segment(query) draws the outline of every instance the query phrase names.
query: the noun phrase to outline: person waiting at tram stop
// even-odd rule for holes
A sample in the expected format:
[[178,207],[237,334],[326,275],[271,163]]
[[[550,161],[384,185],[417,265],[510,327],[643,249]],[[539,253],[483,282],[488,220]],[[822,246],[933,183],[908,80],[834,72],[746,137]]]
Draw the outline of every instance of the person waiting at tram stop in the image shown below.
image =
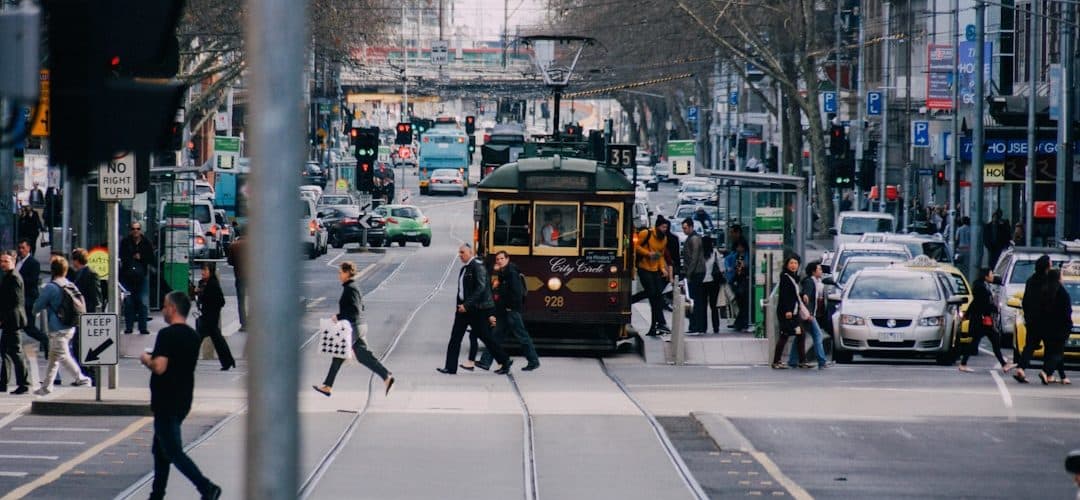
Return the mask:
[[706,271],[704,249],[702,238],[694,229],[694,220],[688,217],[682,221],[682,231],[688,236],[683,245],[683,252],[682,256],[685,263],[685,272],[689,297],[694,303],[689,320],[688,334],[697,335],[705,333],[707,325],[707,318],[706,314],[707,302],[704,292],[704,280]]
[[[774,369],[785,369],[789,367],[781,362],[781,358],[789,337],[796,337],[795,345],[791,348],[796,354],[800,366],[805,363],[805,356],[801,348],[803,331],[800,326],[800,304],[798,280],[798,273],[800,262],[798,256],[791,254],[784,258],[784,264],[778,278],[778,292],[776,313],[779,327],[777,339],[771,366]],[[789,363],[792,367],[796,367],[795,363]]]
[[653,336],[670,333],[664,315],[664,306],[663,291],[669,276],[667,263],[668,253],[668,232],[670,225],[669,220],[658,214],[653,228],[640,231],[635,238],[635,262],[638,277],[648,299],[651,313],[650,324],[647,336]]

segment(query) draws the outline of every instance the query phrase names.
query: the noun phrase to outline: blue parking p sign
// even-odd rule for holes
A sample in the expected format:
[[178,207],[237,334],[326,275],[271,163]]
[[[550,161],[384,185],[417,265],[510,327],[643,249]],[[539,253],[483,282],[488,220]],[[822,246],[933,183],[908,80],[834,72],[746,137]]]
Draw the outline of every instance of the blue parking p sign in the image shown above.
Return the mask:
[[729,95],[728,104],[733,106],[738,105],[739,98],[738,91],[731,91]]
[[698,121],[698,108],[695,106],[690,106],[687,110],[687,121]]
[[829,113],[837,113],[837,92],[823,92],[823,104],[824,112]]
[[882,113],[883,93],[878,91],[867,92],[867,114],[871,116],[880,116]]
[[918,147],[925,148],[930,146],[929,121],[912,121],[912,143],[914,147]]

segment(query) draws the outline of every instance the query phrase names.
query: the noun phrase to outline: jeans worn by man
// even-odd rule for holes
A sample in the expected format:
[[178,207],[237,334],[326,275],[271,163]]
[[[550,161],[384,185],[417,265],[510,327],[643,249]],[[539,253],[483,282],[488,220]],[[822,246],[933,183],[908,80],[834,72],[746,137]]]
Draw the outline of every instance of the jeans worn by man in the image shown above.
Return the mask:
[[130,293],[124,298],[123,310],[125,319],[125,329],[124,333],[129,334],[133,332],[133,327],[137,324],[140,334],[150,334],[147,324],[149,319],[148,309],[149,297],[149,276],[144,276],[140,281],[137,289],[129,290]]

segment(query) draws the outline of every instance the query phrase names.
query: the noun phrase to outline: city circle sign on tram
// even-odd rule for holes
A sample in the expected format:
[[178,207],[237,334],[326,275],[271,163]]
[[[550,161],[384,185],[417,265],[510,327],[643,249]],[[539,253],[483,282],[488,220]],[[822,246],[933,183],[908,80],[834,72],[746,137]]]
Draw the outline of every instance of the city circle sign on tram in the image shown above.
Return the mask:
[[134,153],[124,153],[115,155],[111,161],[99,167],[98,198],[103,201],[117,201],[134,199],[136,192],[136,158]]

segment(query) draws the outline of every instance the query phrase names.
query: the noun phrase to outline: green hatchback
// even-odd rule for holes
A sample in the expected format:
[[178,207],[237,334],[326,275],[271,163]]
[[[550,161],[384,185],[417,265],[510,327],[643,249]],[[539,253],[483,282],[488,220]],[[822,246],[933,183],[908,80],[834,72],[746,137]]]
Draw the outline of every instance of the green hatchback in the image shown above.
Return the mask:
[[410,205],[389,204],[378,207],[375,212],[383,216],[386,223],[386,232],[385,245],[390,246],[392,242],[396,242],[400,246],[405,246],[406,242],[420,242],[425,248],[431,244],[431,230],[428,217],[424,216],[418,207]]

